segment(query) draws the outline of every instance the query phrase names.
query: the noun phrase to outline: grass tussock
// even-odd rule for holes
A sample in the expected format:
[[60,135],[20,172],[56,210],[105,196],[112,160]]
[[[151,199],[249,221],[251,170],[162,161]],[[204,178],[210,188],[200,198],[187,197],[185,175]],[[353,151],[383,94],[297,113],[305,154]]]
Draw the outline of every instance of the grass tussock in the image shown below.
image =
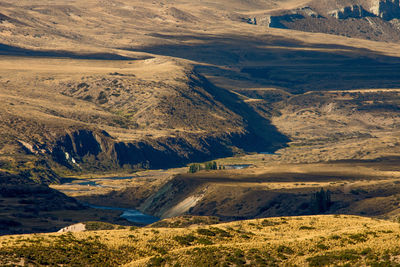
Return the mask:
[[[84,264],[88,266],[96,266],[100,263],[105,266],[113,266],[124,264],[131,266],[279,266],[284,265],[313,266],[342,265],[353,266],[357,265],[370,266],[398,266],[400,251],[398,244],[400,233],[400,225],[396,222],[383,221],[353,216],[330,216],[319,216],[259,219],[211,225],[195,225],[184,228],[161,227],[129,228],[119,229],[112,225],[100,225],[93,223],[91,231],[69,234],[49,234],[0,237],[0,264],[4,265],[22,263],[36,265],[69,265]],[[111,227],[115,227],[111,230],[98,230]]]

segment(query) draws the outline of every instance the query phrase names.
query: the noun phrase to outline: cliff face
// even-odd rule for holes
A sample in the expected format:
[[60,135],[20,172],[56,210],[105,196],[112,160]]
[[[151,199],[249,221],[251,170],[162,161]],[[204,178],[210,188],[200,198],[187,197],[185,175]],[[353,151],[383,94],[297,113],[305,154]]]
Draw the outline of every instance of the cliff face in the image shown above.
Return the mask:
[[396,26],[396,22],[391,20],[400,18],[400,4],[398,0],[379,0],[369,1],[365,0],[351,1],[329,1],[324,0],[309,2],[307,6],[302,7],[292,10],[277,11],[257,19],[264,22],[263,24],[273,28],[287,28],[310,32],[320,32],[381,41],[396,41],[400,40],[400,32]]
[[400,18],[400,5],[399,0],[379,0],[374,3],[371,9],[371,12],[377,16],[385,20],[391,20],[396,18]]
[[[120,142],[113,139],[105,131],[101,132],[86,130],[78,130],[78,131],[67,134],[57,141],[52,150],[51,157],[58,163],[72,170],[94,171],[117,170],[122,168],[129,169],[153,169],[183,166],[191,162],[200,162],[209,160],[220,157],[233,156],[235,149],[242,149],[246,151],[254,151],[255,147],[259,148],[260,152],[274,149],[272,144],[273,140],[264,140],[259,136],[250,132],[243,134],[225,134],[214,136],[204,136],[196,135],[176,137],[168,137],[156,139],[141,140],[129,142]],[[279,142],[277,144],[283,145],[283,143]]]
[[352,6],[347,6],[340,9],[329,12],[330,13],[328,14],[337,19],[359,18],[362,18],[373,15],[371,13],[364,9],[364,7],[360,5],[350,5]]
[[399,0],[376,0],[369,3],[362,3],[354,5],[347,5],[339,9],[330,12],[331,15],[338,19],[357,18],[362,18],[376,16],[381,18],[386,21],[389,21],[396,18],[400,18],[400,5]]

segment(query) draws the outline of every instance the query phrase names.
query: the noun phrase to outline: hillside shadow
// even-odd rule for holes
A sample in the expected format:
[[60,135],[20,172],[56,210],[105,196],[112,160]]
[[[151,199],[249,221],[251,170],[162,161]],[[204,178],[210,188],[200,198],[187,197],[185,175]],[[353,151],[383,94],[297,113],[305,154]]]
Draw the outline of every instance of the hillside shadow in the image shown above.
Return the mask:
[[198,62],[201,67],[199,71],[204,75],[217,75],[233,80],[243,80],[250,81],[259,86],[276,86],[284,88],[293,93],[300,93],[312,90],[343,90],[365,88],[398,88],[400,83],[400,58],[381,55],[368,50],[338,45],[307,44],[283,38],[271,37],[264,37],[264,39],[248,38],[241,36],[177,36],[154,34],[155,37],[177,42],[175,44],[161,45],[137,48],[131,50],[186,59]]
[[33,50],[22,48],[16,46],[12,46],[0,43],[0,55],[11,56],[35,57],[56,58],[67,58],[76,59],[99,60],[135,60],[139,58],[126,57],[117,54],[107,53],[96,53],[80,54],[67,51],[45,51]]
[[225,89],[217,87],[206,79],[205,77],[198,75],[201,79],[205,89],[212,95],[214,99],[226,106],[230,110],[241,116],[243,118],[246,125],[247,135],[244,137],[240,136],[234,137],[231,140],[232,144],[237,147],[242,149],[247,152],[267,152],[265,151],[274,152],[281,148],[286,147],[290,139],[279,131],[270,121],[258,113],[249,105],[244,102],[235,94]]

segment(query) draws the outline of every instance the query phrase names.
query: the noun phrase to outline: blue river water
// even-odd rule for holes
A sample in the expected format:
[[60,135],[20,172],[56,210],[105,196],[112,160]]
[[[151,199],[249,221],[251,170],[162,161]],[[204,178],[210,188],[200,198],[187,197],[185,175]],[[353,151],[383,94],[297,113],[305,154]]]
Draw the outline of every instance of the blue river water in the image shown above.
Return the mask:
[[123,212],[121,216],[120,216],[128,221],[139,224],[146,225],[159,221],[160,219],[156,217],[149,215],[147,215],[137,210],[121,208],[117,207],[113,207],[99,206],[87,204],[89,207],[97,209],[110,210],[114,210],[121,211]]

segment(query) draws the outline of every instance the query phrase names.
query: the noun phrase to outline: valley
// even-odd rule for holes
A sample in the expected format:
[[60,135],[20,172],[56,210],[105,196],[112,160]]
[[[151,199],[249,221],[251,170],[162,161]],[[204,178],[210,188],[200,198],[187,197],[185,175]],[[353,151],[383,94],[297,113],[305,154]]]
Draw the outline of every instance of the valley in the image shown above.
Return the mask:
[[400,263],[398,246],[400,209],[400,3],[396,0],[346,0],[340,1],[288,0],[224,0],[214,1],[180,0],[174,1],[100,0],[78,1],[54,0],[5,0],[0,2],[0,265],[17,265],[158,266],[396,266]]

